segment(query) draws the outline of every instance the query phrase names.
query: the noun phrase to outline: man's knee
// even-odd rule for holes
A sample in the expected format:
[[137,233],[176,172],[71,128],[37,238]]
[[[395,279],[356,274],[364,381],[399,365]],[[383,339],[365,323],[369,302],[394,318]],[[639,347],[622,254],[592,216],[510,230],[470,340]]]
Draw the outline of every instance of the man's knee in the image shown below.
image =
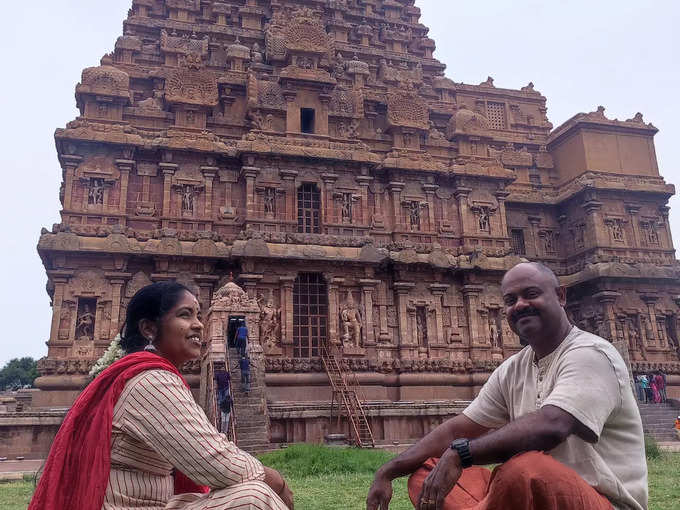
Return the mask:
[[267,484],[262,481],[254,480],[240,484],[231,488],[228,498],[238,505],[239,510],[266,510],[273,509],[277,510],[286,508],[279,497]]
[[550,456],[538,451],[531,451],[516,455],[499,467],[497,476],[502,476],[504,480],[512,482],[516,481],[519,483],[540,478],[550,477],[551,473],[559,466],[558,462]]

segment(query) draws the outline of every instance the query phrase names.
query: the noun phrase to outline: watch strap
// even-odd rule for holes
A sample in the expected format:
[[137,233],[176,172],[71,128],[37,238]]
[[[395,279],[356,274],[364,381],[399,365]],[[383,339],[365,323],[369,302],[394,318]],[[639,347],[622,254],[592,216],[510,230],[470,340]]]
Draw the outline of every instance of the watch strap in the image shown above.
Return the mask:
[[464,469],[469,467],[473,465],[473,461],[472,456],[470,450],[470,441],[467,439],[459,439],[454,441],[451,445],[451,449],[455,450],[458,454],[461,460],[461,464]]

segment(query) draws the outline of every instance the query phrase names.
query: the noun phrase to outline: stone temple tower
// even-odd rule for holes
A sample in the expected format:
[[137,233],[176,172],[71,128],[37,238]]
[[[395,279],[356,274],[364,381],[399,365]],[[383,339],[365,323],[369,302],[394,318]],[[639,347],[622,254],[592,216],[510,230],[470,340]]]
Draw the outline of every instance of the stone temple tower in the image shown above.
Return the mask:
[[[523,258],[540,261],[554,269],[568,289],[568,312],[574,324],[614,341],[636,372],[659,368],[668,373],[669,396],[680,397],[680,270],[669,231],[667,202],[675,190],[659,175],[653,141],[657,129],[638,114],[625,121],[610,120],[603,109],[576,115],[555,129],[547,118],[546,100],[531,83],[517,91],[496,86],[491,78],[480,84],[457,83],[445,76],[445,65],[433,57],[435,46],[413,0],[133,0],[122,34],[98,67],[85,69],[75,94],[80,116],[55,133],[57,154],[63,171],[61,222],[41,234],[38,249],[48,276],[53,312],[47,355],[41,361],[35,406],[68,406],[86,382],[88,370],[118,332],[132,294],[150,282],[175,279],[193,288],[206,312],[231,275],[252,305],[262,355],[271,441],[320,441],[329,430],[331,387],[321,359],[322,349],[330,350],[361,384],[368,400],[364,405],[377,442],[417,438],[457,410],[456,401],[470,400],[497,364],[522,348],[506,324],[499,288],[501,274]],[[190,381],[198,388],[200,365],[186,366]]]

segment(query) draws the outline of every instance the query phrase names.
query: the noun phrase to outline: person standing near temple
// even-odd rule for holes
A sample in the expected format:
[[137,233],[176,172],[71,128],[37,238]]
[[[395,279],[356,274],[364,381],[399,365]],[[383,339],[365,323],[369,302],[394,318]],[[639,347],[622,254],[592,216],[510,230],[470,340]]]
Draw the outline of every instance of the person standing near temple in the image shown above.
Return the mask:
[[648,403],[654,401],[651,397],[651,390],[648,377],[646,374],[640,374],[639,378],[642,389],[644,393],[644,403]]
[[251,362],[248,356],[246,354],[240,358],[239,365],[240,370],[241,374],[241,380],[242,388],[244,392],[249,393],[251,389],[250,368]]
[[247,348],[249,340],[249,334],[248,329],[246,325],[245,320],[241,319],[240,325],[237,329],[236,334],[236,346],[239,352],[239,356],[242,357],[246,356]]
[[680,441],[680,415],[676,418],[675,423],[675,429],[678,441],[679,439]]
[[230,388],[230,374],[225,370],[219,370],[215,372],[215,378],[218,390],[217,399],[218,406],[221,414],[221,432],[226,434],[229,428],[229,424],[232,407],[232,400]]
[[666,388],[666,379],[664,373],[660,371],[655,375],[658,390],[660,394],[661,402],[665,403],[667,401]]

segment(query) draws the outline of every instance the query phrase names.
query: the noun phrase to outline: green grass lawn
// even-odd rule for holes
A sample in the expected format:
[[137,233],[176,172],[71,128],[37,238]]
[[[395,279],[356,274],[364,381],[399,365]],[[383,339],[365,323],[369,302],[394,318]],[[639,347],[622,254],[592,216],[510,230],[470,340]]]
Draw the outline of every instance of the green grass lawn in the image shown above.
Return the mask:
[[[367,492],[376,469],[392,456],[388,452],[380,451],[327,448],[309,445],[300,445],[261,456],[262,463],[282,471],[295,494],[296,510],[363,510]],[[649,474],[650,510],[680,510],[680,454],[663,454],[658,459],[648,459]],[[31,482],[0,484],[0,510],[26,510],[33,487]],[[394,495],[390,510],[412,510],[406,491],[406,479],[401,479],[394,482]]]

